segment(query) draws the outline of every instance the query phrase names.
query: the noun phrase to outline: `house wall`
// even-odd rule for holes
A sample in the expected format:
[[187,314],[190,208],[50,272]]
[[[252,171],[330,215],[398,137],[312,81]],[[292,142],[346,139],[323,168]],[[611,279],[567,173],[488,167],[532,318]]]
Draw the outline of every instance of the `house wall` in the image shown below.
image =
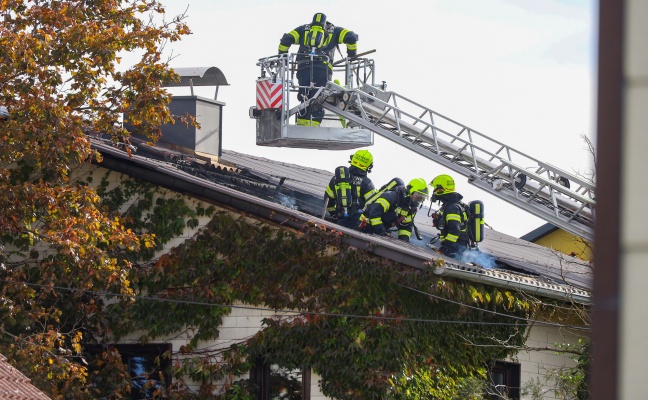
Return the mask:
[[592,260],[591,246],[589,247],[584,243],[582,239],[572,234],[561,229],[558,229],[550,233],[535,241],[536,244],[559,251],[560,252],[577,257],[583,260]]
[[[105,177],[108,184],[106,188],[109,191],[123,184],[124,181],[134,179],[126,175],[109,170],[93,164],[86,163],[76,171],[73,179],[78,180],[87,180],[88,176],[92,178],[92,183],[98,186]],[[185,226],[182,233],[169,241],[164,248],[154,254],[154,258],[158,257],[192,237],[212,219],[208,216],[198,216],[199,221],[197,226],[192,228]],[[215,207],[211,204],[186,196],[182,196],[175,192],[157,186],[156,193],[153,198],[153,205],[157,198],[171,198],[182,197],[187,205],[195,209],[199,207],[205,208],[210,207]],[[119,211],[123,213],[140,199],[135,196],[125,203]]]
[[[219,338],[209,342],[200,344],[197,350],[209,350],[214,351],[227,348],[232,345],[246,340],[254,335],[262,329],[262,319],[288,315],[289,313],[268,310],[249,305],[238,304],[239,307],[233,307],[230,315],[223,317],[223,322],[219,329]],[[179,360],[182,359],[182,355],[177,355],[182,346],[188,345],[193,335],[191,329],[188,329],[169,338],[158,338],[151,340],[151,343],[168,343],[172,345],[172,351]],[[319,379],[317,373],[311,373],[311,400],[321,400],[328,399],[321,392],[318,385]],[[136,343],[143,332],[135,332],[130,335],[120,340],[118,344],[132,344]],[[222,382],[218,390],[222,389],[225,384],[233,383],[238,380],[249,378],[249,373],[245,375],[234,377],[232,382]],[[198,389],[198,383],[187,380],[188,386],[193,389]]]
[[[233,308],[230,315],[223,317],[223,323],[219,329],[219,339],[200,344],[200,349],[216,350],[226,348],[235,343],[243,341],[256,334],[262,327],[262,319],[287,314],[241,304]],[[575,362],[567,355],[559,355],[550,350],[530,350],[521,352],[507,361],[521,363],[521,387],[538,380],[543,383],[544,399],[555,399],[550,377],[552,372],[561,368],[573,366]],[[578,337],[563,331],[559,328],[544,326],[532,326],[526,346],[533,349],[546,348],[554,348],[554,343],[577,343]],[[192,229],[187,226],[182,234],[168,243],[162,251],[158,252],[157,257],[192,237],[209,222],[210,218],[203,215],[199,220],[199,225]],[[193,334],[190,328],[171,337],[151,339],[151,343],[171,343],[174,354],[178,354],[180,347],[188,344]],[[81,171],[79,178],[87,177],[89,173],[93,178],[93,182],[98,184],[105,175],[108,170],[94,165],[89,165]],[[321,393],[318,384],[320,377],[313,371],[311,377],[311,400],[323,400],[328,398]],[[124,175],[113,172],[108,175],[109,184],[108,189],[121,185],[125,179],[132,179]],[[126,344],[137,343],[143,332],[136,332],[120,340],[119,344]],[[187,203],[196,207],[208,208],[211,204],[188,197],[182,196]],[[179,194],[159,187],[157,196],[177,196]],[[249,378],[248,374],[234,378],[233,381]],[[190,387],[198,388],[198,384],[188,381]],[[138,199],[132,199],[125,207],[134,203]]]
[[[556,395],[554,390],[556,382],[553,378],[557,372],[562,369],[574,367],[577,363],[571,359],[570,354],[559,354],[554,351],[556,343],[562,343],[577,344],[580,336],[567,331],[562,328],[543,325],[535,325],[530,328],[528,339],[525,345],[530,349],[518,352],[516,356],[510,358],[508,361],[521,363],[521,388],[531,388],[529,386],[541,382],[540,389],[543,394],[541,398],[547,400],[559,399]],[[532,396],[523,396],[522,399],[532,399]],[[540,350],[549,348],[551,350]]]
[[[574,367],[576,363],[569,354],[559,354],[554,350],[557,343],[564,343],[577,344],[580,336],[558,327],[534,325],[530,329],[528,339],[525,345],[530,349],[519,352],[505,361],[521,364],[520,387],[530,389],[534,385],[542,394],[542,400],[555,400],[562,399],[555,394],[556,383],[553,377],[562,369]],[[219,329],[220,334],[218,339],[201,345],[198,349],[208,349],[215,350],[229,347],[233,344],[246,340],[262,329],[262,319],[288,314],[267,310],[259,309],[249,305],[239,305],[246,308],[232,308],[231,314],[223,318],[223,324]],[[187,331],[168,339],[153,340],[152,343],[171,343],[173,352],[177,353],[180,347],[188,344],[192,336],[191,331]],[[318,384],[320,378],[315,372],[311,372],[311,400],[323,400],[330,399],[322,394]],[[124,344],[136,343],[140,333],[134,333],[119,342]],[[248,374],[234,378],[233,381],[250,378]],[[190,387],[197,389],[198,384],[187,381]],[[534,399],[531,395],[521,396],[521,399]]]
[[[200,344],[197,350],[217,350],[227,348],[233,344],[244,341],[257,333],[262,327],[262,319],[287,314],[248,305],[239,304],[240,307],[233,307],[230,315],[223,317],[223,322],[219,329],[219,339]],[[108,183],[107,190],[111,190],[123,184],[124,180],[133,179],[129,176],[111,171],[96,165],[86,164],[76,172],[74,179],[79,180],[86,180],[91,176],[93,184],[98,185],[105,177]],[[169,337],[152,339],[150,343],[166,343],[171,344],[174,355],[178,359],[183,359],[179,352],[181,347],[189,344],[194,332],[189,326],[185,331],[176,333]],[[161,256],[192,237],[212,219],[207,216],[201,216],[199,220],[199,224],[194,228],[185,227],[184,232],[166,244],[164,248],[156,253],[154,258]],[[325,399],[318,387],[319,379],[316,374],[311,374],[311,399],[316,400]],[[139,343],[139,339],[145,332],[138,331],[120,339],[118,344],[132,344]],[[214,205],[186,196],[182,196],[186,203],[194,208],[201,207],[206,208]],[[179,196],[178,193],[159,187],[157,191],[156,197]],[[139,199],[135,196],[125,204],[120,211],[124,212]],[[249,374],[232,378],[234,381],[249,378]],[[186,380],[190,387],[197,389],[198,383]],[[223,385],[232,382],[222,382]]]

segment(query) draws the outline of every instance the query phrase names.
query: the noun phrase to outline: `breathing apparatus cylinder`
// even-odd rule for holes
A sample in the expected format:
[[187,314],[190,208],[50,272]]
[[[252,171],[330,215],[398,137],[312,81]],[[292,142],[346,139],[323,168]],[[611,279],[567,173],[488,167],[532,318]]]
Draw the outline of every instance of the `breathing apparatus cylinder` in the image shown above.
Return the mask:
[[469,223],[470,225],[470,232],[473,241],[477,243],[483,241],[484,235],[484,205],[482,201],[478,200],[474,200],[469,203],[470,214],[471,216]]

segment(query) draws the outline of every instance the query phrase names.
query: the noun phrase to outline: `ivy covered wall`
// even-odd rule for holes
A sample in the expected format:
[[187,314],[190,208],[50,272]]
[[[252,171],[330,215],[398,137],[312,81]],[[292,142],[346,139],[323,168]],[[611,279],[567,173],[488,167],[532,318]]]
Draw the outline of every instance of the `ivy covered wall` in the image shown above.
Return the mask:
[[[123,212],[124,220],[133,230],[156,234],[157,252],[188,227],[198,228],[202,219],[210,220],[198,233],[158,258],[153,251],[140,252],[128,276],[135,293],[146,297],[120,298],[104,308],[111,339],[117,341],[136,332],[144,332],[139,339],[144,342],[164,339],[192,327],[193,338],[174,355],[173,372],[176,384],[168,394],[172,398],[249,398],[255,387],[249,380],[235,378],[247,374],[257,359],[289,368],[307,366],[320,375],[322,392],[329,397],[349,399],[386,399],[453,398],[466,378],[483,375],[488,362],[511,354],[513,349],[492,345],[499,339],[511,345],[521,345],[525,342],[526,321],[505,316],[527,317],[533,312],[535,305],[509,291],[436,276],[431,270],[420,270],[385,259],[343,244],[339,234],[307,224],[298,232],[177,195],[159,196],[160,189],[132,179],[125,179],[120,186],[111,187],[107,175],[98,182],[104,188],[100,193],[106,205]],[[205,344],[218,338],[223,316],[229,314],[234,303],[280,310],[296,310],[300,313],[265,320],[263,329],[249,339],[224,349],[205,350]],[[192,394],[182,383],[184,377],[200,383],[200,392]],[[225,393],[213,394],[223,381],[228,382]],[[454,301],[442,301],[425,293]]]

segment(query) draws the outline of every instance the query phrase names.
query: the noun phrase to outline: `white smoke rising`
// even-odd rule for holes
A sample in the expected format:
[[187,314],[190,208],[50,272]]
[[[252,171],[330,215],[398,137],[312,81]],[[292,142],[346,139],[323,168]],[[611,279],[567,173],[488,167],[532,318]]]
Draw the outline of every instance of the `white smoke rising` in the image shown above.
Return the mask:
[[296,199],[287,196],[280,193],[278,193],[275,197],[278,202],[282,205],[289,208],[297,210],[296,209],[298,208],[296,204]]
[[496,261],[494,257],[488,254],[480,252],[478,249],[472,250],[469,249],[464,252],[459,259],[461,261],[465,263],[473,263],[481,267],[489,269],[496,268]]

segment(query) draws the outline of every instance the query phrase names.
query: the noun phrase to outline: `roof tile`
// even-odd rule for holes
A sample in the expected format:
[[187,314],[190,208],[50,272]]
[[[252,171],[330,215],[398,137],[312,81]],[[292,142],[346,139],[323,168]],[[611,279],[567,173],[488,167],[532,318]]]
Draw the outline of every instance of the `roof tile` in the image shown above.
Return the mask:
[[51,400],[51,398],[46,395],[30,383],[32,381],[10,364],[7,362],[7,358],[0,354],[0,399],[23,400]]

